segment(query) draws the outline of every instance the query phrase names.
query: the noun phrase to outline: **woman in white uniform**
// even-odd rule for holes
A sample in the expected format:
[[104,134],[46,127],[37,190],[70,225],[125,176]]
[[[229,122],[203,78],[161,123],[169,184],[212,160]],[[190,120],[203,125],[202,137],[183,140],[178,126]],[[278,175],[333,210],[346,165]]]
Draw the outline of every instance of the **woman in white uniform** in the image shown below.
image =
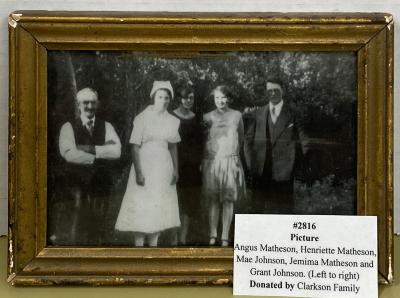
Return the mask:
[[133,163],[130,171],[127,188],[121,206],[115,227],[118,231],[129,231],[134,232],[135,246],[144,246],[146,239],[149,246],[157,246],[159,236],[162,231],[180,226],[179,211],[176,184],[178,177],[177,152],[177,144],[181,140],[178,132],[180,121],[166,110],[174,95],[172,86],[169,81],[154,81],[150,95],[154,104],[149,106],[142,112],[135,117],[130,142],[133,146]]

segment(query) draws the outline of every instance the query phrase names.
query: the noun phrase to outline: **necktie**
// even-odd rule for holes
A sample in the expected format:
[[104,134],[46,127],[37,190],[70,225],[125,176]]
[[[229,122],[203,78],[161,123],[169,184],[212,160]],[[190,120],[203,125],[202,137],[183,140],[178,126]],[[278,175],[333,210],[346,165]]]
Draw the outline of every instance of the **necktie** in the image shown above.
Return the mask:
[[276,120],[275,107],[273,106],[271,110],[271,117],[274,124],[275,124]]
[[86,127],[90,135],[92,136],[94,127],[93,124],[93,120],[89,120],[86,125]]

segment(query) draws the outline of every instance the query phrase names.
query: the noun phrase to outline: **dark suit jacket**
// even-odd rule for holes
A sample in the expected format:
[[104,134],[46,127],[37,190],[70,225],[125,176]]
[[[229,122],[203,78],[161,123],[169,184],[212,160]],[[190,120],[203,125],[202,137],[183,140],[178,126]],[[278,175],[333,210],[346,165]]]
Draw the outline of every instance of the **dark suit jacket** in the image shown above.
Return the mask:
[[[245,146],[244,150],[247,164],[253,175],[260,176],[263,174],[264,166],[269,167],[271,178],[275,181],[288,181],[292,179],[296,158],[296,148],[301,147],[304,155],[306,153],[308,141],[300,125],[296,121],[294,114],[287,103],[284,101],[281,112],[275,124],[275,137],[271,136],[267,128],[267,124],[269,113],[269,104],[256,109],[246,131],[245,142]],[[270,156],[265,155],[270,154]]]

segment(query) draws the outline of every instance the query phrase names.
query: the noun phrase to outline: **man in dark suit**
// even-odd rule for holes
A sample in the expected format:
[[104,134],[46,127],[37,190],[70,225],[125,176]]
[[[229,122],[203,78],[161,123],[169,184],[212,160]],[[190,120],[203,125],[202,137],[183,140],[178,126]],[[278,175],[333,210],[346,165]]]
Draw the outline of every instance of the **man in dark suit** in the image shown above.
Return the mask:
[[294,171],[296,161],[299,157],[299,153],[305,154],[307,150],[307,139],[292,110],[287,102],[283,98],[283,94],[282,83],[275,81],[268,81],[266,85],[267,95],[269,102],[265,105],[254,110],[250,122],[246,131],[245,154],[248,166],[251,172],[253,188],[253,213],[270,213],[289,214],[294,212],[294,200],[293,193]]

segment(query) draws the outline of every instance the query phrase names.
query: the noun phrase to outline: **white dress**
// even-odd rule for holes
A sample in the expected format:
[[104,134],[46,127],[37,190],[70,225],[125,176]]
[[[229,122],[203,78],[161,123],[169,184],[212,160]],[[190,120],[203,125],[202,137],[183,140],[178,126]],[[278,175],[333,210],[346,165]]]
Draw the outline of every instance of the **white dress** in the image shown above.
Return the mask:
[[153,233],[180,226],[179,210],[176,185],[170,185],[173,173],[173,167],[172,158],[168,147],[168,143],[176,143],[180,141],[180,137],[178,132],[179,126],[179,120],[167,112],[160,115],[153,111],[153,106],[149,106],[141,113],[135,117],[133,129],[129,143],[140,145],[139,157],[145,182],[144,186],[137,185],[135,175],[134,165],[132,164],[130,172],[126,191],[121,206],[115,227],[118,231],[130,231],[148,233]]

